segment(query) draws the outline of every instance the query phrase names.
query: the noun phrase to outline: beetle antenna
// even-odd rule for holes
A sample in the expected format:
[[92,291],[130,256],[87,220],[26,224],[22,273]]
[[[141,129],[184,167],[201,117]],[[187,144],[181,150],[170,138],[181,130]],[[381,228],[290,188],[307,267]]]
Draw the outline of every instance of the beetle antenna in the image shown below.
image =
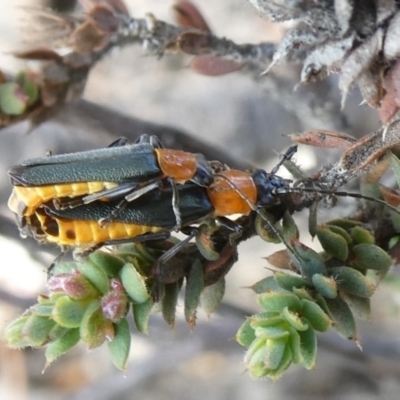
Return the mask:
[[320,194],[336,196],[341,197],[349,197],[358,199],[362,199],[376,203],[387,207],[398,214],[400,214],[400,211],[394,206],[386,202],[386,201],[369,196],[366,196],[359,193],[351,192],[333,191],[315,188],[295,188],[291,187],[291,188],[280,189],[276,189],[275,192],[276,194],[297,193],[307,192],[308,193],[320,193]]

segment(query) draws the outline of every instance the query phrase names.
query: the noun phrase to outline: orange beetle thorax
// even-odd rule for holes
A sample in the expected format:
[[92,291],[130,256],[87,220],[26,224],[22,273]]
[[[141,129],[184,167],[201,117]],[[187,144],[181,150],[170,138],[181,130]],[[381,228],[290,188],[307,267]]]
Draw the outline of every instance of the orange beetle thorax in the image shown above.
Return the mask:
[[215,216],[226,216],[234,214],[247,214],[252,210],[248,203],[256,204],[257,198],[257,190],[251,175],[245,172],[237,170],[228,170],[220,173],[219,175],[223,175],[226,179],[220,176],[216,175],[213,184],[208,189],[208,193],[215,210]]

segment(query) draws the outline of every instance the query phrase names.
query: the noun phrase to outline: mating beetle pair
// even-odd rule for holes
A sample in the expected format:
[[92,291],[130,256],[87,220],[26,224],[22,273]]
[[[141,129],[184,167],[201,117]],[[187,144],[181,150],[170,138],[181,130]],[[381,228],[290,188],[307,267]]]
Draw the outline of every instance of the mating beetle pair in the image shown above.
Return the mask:
[[17,166],[10,168],[9,173],[14,189],[9,201],[9,207],[16,215],[22,234],[32,236],[40,241],[57,243],[62,246],[88,248],[125,241],[142,241],[167,237],[171,232],[201,222],[209,217],[216,218],[237,214],[246,214],[259,208],[270,207],[280,202],[282,196],[276,196],[276,190],[288,188],[288,182],[273,174],[269,174],[262,170],[256,170],[252,173],[229,169],[217,162],[207,162],[203,155],[174,150],[164,149],[155,137],[142,136],[136,144],[128,145],[122,140],[113,143],[108,148],[29,160]]
[[290,251],[290,246],[266,216],[265,211],[272,213],[274,221],[278,221],[286,210],[292,211],[299,208],[291,194],[302,191],[330,195],[361,197],[374,201],[378,200],[359,195],[292,186],[289,182],[275,174],[284,161],[291,158],[296,150],[296,146],[291,147],[270,174],[260,169],[249,172],[231,169],[218,162],[209,162],[201,155],[174,150],[164,149],[157,138],[144,135],[137,143],[129,145],[121,139],[102,149],[28,160],[20,165],[10,168],[9,173],[14,189],[9,201],[9,207],[16,215],[21,234],[33,237],[39,241],[55,243],[63,247],[75,247],[88,251],[103,245],[165,239],[169,237],[171,232],[180,230],[189,235],[186,239],[165,253],[160,260],[160,264],[169,260],[193,238],[199,234],[199,230],[191,225],[198,225],[207,220],[218,221],[232,232],[231,236],[240,235],[241,226],[224,217],[236,214],[249,214],[253,212],[284,242]]

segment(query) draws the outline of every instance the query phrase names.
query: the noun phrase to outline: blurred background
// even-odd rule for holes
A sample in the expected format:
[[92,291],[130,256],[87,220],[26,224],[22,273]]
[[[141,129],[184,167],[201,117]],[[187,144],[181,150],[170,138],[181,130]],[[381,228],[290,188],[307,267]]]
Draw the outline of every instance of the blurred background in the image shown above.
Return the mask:
[[[118,137],[125,136],[132,140],[144,133],[160,135],[166,147],[181,147],[187,150],[204,152],[207,157],[221,159],[240,167],[251,165],[271,170],[281,153],[291,144],[286,134],[317,128],[340,130],[358,136],[371,132],[380,125],[376,114],[360,104],[360,97],[354,89],[342,111],[335,76],[323,82],[295,88],[299,80],[299,69],[295,66],[276,67],[265,78],[238,72],[217,78],[198,75],[188,68],[190,57],[169,54],[160,59],[147,55],[139,45],[115,50],[97,65],[90,75],[83,102],[71,105],[50,121],[29,132],[27,122],[0,131],[0,249],[3,259],[0,277],[0,329],[33,303],[38,293],[46,293],[46,269],[58,253],[58,248],[40,246],[30,239],[20,239],[13,217],[6,205],[11,189],[6,172],[8,167],[28,158],[43,156],[49,149],[55,154],[106,146]],[[227,277],[227,294],[220,310],[209,319],[200,310],[197,326],[193,331],[181,320],[172,333],[157,314],[152,317],[149,336],[133,335],[131,359],[126,376],[112,366],[105,347],[88,352],[80,346],[52,364],[43,375],[44,358],[42,350],[12,351],[0,340],[0,399],[165,399],[275,399],[303,400],[308,399],[397,399],[400,387],[399,295],[384,286],[374,295],[372,324],[360,324],[360,334],[363,351],[332,333],[321,337],[316,371],[307,371],[294,367],[278,382],[250,380],[242,365],[243,349],[232,339],[245,316],[257,311],[252,292],[245,288],[268,274],[265,257],[281,248],[253,238],[239,247],[239,260]],[[260,17],[246,0],[215,1],[197,0],[197,4],[215,34],[229,38],[238,43],[253,43],[281,40],[285,26],[273,24]],[[0,70],[11,73],[30,66],[13,58],[10,52],[25,48],[33,30],[28,6],[56,7],[60,11],[80,11],[74,0],[0,2]],[[172,6],[175,2],[168,0],[126,0],[132,16],[140,18],[150,11],[159,19],[173,23]],[[333,151],[317,151],[301,146],[296,158],[299,165],[306,171],[338,159],[340,153]],[[341,200],[342,207],[320,211],[320,220],[346,213],[355,202]],[[306,228],[307,213],[299,213],[296,218],[303,231],[302,241],[311,245]]]

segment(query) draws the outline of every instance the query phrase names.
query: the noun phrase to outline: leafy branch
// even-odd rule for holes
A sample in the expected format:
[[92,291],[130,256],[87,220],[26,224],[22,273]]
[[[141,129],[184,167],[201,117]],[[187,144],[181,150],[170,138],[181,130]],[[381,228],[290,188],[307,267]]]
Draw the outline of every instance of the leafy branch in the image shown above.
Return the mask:
[[[67,103],[80,97],[93,66],[113,48],[139,43],[150,54],[160,57],[171,51],[194,56],[190,65],[194,71],[214,76],[229,73],[247,72],[262,83],[259,73],[268,70],[271,75],[277,63],[296,62],[302,64],[301,83],[323,79],[330,73],[340,73],[339,86],[344,99],[353,84],[357,83],[367,104],[379,111],[383,127],[358,139],[346,133],[322,129],[291,135],[292,141],[317,147],[344,148],[339,162],[322,168],[315,174],[307,177],[294,163],[285,163],[294,178],[292,188],[277,216],[254,212],[235,221],[242,227],[241,236],[234,237],[213,221],[200,226],[197,241],[181,251],[164,267],[162,276],[155,276],[154,263],[174,242],[164,241],[160,245],[133,245],[117,247],[111,254],[100,251],[92,253],[85,262],[59,263],[48,283],[49,292],[8,327],[6,335],[12,347],[45,347],[47,365],[81,340],[91,349],[108,342],[112,360],[118,368],[125,369],[131,341],[127,318],[132,311],[137,331],[146,334],[148,318],[158,302],[165,321],[173,328],[179,292],[185,283],[185,317],[190,326],[195,326],[197,308],[201,303],[209,315],[215,311],[223,298],[225,288],[224,277],[236,261],[238,244],[257,234],[266,241],[279,242],[278,232],[288,248],[269,256],[268,261],[274,266],[273,275],[251,286],[262,311],[247,318],[237,334],[237,342],[246,347],[245,366],[254,378],[267,376],[277,380],[292,364],[299,364],[308,369],[314,368],[317,348],[317,333],[334,328],[344,337],[359,343],[355,317],[367,320],[370,315],[370,299],[392,264],[398,262],[399,194],[377,183],[390,164],[400,183],[398,152],[400,100],[398,96],[399,7],[395,1],[368,1],[362,6],[354,1],[314,1],[254,0],[250,1],[262,14],[276,21],[297,20],[278,45],[268,43],[239,45],[228,39],[215,37],[197,8],[188,1],[179,1],[175,7],[178,26],[168,24],[149,15],[142,19],[132,18],[121,0],[81,0],[85,15],[66,17],[52,13],[36,11],[36,17],[43,25],[50,24],[63,32],[57,44],[69,47],[69,53],[60,56],[56,47],[32,49],[15,54],[19,58],[42,61],[39,73],[21,72],[14,77],[0,76],[0,126],[4,127],[27,118],[34,124],[41,123]],[[317,222],[315,203],[332,199],[339,188],[358,175],[362,177],[360,188],[363,194],[379,201],[366,203],[362,210],[340,220],[329,221],[322,225]],[[317,237],[324,250],[318,253],[300,242],[299,230],[291,215],[305,208],[310,209],[309,234]],[[159,290],[159,298],[150,295]]]

